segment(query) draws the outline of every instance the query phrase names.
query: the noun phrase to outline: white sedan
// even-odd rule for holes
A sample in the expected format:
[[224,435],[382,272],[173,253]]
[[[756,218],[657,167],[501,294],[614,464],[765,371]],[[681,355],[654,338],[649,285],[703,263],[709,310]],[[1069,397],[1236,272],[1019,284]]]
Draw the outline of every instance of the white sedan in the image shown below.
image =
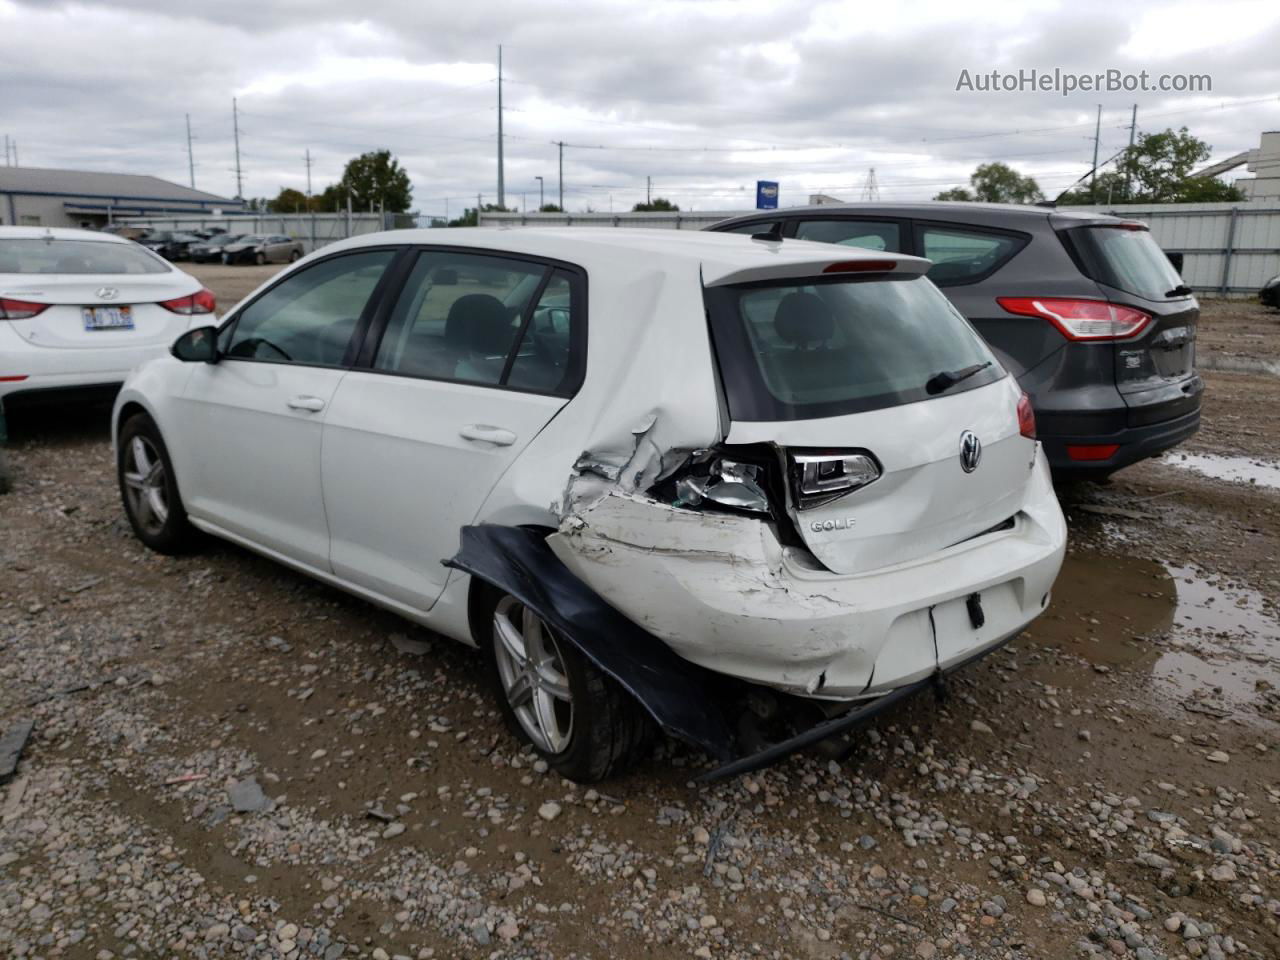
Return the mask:
[[[923,275],[930,263],[913,257],[724,234],[582,229],[460,230],[388,232],[333,244],[280,274],[235,307],[218,327],[196,328],[127,380],[112,418],[123,503],[138,538],[161,552],[189,548],[197,530],[236,542],[484,651],[489,675],[510,725],[562,774],[586,782],[615,773],[642,748],[653,721],[727,762],[721,772],[757,766],[829,735],[1000,645],[1043,611],[1064,555],[1065,529],[1027,399],[964,319]],[[769,723],[794,735],[769,737]]]
[[136,365],[166,353],[171,342],[191,326],[192,318],[213,313],[215,296],[192,277],[136,243],[109,234],[73,229],[0,226],[0,402],[9,396],[59,389],[119,385]]

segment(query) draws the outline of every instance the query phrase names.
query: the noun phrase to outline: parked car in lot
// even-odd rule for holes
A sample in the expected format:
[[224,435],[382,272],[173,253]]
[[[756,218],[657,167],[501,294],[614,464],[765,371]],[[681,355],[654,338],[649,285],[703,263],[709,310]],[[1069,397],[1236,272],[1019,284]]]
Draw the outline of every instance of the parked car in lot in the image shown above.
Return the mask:
[[1260,290],[1258,295],[1260,301],[1263,305],[1278,309],[1280,309],[1280,274],[1269,280]]
[[[566,777],[593,781],[623,767],[644,741],[650,718],[722,759],[757,765],[817,738],[995,648],[1043,611],[1064,554],[1065,528],[1026,397],[979,337],[924,275],[927,260],[795,241],[767,243],[736,236],[586,229],[503,231],[454,229],[440,246],[439,231],[394,231],[337,242],[271,279],[212,326],[193,330],[131,376],[115,402],[113,436],[124,508],[139,539],[162,553],[186,548],[197,530],[236,542],[484,651],[501,707],[515,730]],[[761,745],[739,730],[745,702],[808,718],[802,733]]]
[[190,246],[201,242],[201,238],[190,233],[167,231],[157,231],[146,235],[137,242],[168,260],[175,261],[188,259],[188,250]]
[[1200,306],[1142,223],[1097,214],[1058,212],[1044,207],[961,203],[866,203],[800,208],[730,219],[707,229],[756,235],[774,228],[780,235],[871,249],[915,254],[935,261],[927,274],[975,326],[1032,399],[1040,435],[1053,470],[1100,476],[1173,447],[1198,430],[1203,384],[1195,369],[1195,338]]
[[0,226],[0,400],[21,395],[28,397],[59,389],[119,385],[135,365],[164,353],[176,337],[187,330],[193,318],[213,313],[215,298],[199,282],[130,240],[99,232],[71,229]]
[[302,257],[305,252],[301,241],[294,240],[282,235],[247,235],[239,238],[237,242],[222,247],[222,262],[227,264],[238,263],[253,263],[260,264],[293,262]]
[[187,249],[191,260],[198,263],[217,262],[221,261],[225,248],[243,239],[242,235],[226,234],[216,234],[201,242],[193,244]]

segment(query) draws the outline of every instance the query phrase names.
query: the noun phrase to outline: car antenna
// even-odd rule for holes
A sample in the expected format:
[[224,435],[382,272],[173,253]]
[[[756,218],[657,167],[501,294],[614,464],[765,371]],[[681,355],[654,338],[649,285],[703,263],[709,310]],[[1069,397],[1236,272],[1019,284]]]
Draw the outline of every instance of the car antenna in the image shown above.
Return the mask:
[[783,241],[782,230],[782,225],[781,221],[775,221],[767,231],[751,235],[751,239],[756,241],[775,242],[779,243]]

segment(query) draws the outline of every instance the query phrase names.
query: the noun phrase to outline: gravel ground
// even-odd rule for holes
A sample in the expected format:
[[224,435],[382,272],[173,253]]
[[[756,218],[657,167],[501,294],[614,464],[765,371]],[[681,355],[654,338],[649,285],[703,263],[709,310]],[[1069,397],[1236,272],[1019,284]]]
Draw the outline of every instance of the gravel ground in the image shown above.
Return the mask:
[[[917,697],[858,733],[843,763],[815,753],[722,785],[692,786],[706,758],[667,741],[632,775],[588,790],[551,775],[503,729],[472,652],[239,549],[211,541],[201,553],[173,560],[148,553],[129,534],[114,486],[105,408],[36,410],[11,422],[14,492],[0,498],[0,733],[25,717],[35,722],[14,782],[0,789],[0,955],[8,957],[543,957],[1055,958],[1094,955],[1151,958],[1280,957],[1280,488],[1212,477],[1177,454],[1127,470],[1108,485],[1065,488],[1072,549],[1049,612],[1004,650],[956,677],[945,700]],[[1211,372],[1204,429],[1184,452],[1230,454],[1253,464],[1280,460],[1280,379]],[[1274,322],[1256,307],[1209,305],[1204,341]],[[224,268],[251,287],[255,268]]]

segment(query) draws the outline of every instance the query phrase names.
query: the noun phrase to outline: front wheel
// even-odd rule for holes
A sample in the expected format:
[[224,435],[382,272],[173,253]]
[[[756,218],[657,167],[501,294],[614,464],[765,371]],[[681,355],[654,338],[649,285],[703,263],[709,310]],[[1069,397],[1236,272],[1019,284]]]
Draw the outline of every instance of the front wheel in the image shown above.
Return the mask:
[[260,252],[256,254],[255,260],[256,264],[260,266],[266,264],[267,260],[266,256],[264,252]]
[[593,782],[609,778],[636,762],[647,743],[652,725],[639,703],[552,629],[537,613],[509,594],[495,592],[487,625],[486,650],[497,695],[507,723],[559,773],[574,782]]
[[173,470],[166,447],[154,422],[145,414],[135,414],[124,423],[119,433],[118,481],[127,517],[137,537],[149,548],[164,554],[182,553],[191,547],[196,537],[180,498]]

